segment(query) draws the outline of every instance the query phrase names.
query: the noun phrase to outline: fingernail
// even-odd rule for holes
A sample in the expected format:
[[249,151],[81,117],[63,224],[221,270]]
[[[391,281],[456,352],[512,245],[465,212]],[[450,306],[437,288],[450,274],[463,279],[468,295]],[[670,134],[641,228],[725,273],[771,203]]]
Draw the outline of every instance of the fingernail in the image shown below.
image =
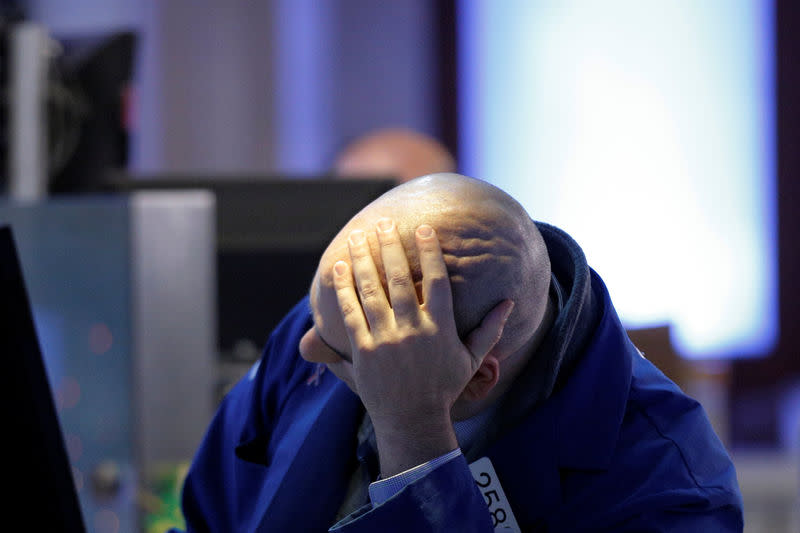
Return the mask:
[[388,232],[392,230],[393,226],[393,222],[391,219],[387,218],[382,218],[378,221],[377,225],[379,230],[383,232]]
[[364,231],[360,230],[355,230],[350,233],[349,238],[351,244],[355,245],[359,245],[365,242],[365,235]]
[[420,237],[426,238],[431,236],[433,232],[433,228],[431,226],[427,225],[423,225],[418,227],[417,232]]
[[342,275],[346,274],[347,270],[347,265],[348,264],[343,261],[337,261],[334,266],[334,272],[338,275]]

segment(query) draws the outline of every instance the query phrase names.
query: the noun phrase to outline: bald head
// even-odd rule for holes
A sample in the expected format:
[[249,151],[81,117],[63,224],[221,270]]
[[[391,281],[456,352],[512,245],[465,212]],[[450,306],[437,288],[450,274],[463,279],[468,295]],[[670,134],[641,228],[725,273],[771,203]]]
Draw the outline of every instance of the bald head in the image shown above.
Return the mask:
[[428,224],[434,227],[439,238],[451,280],[456,324],[462,337],[477,326],[486,313],[502,300],[511,299],[516,303],[498,347],[502,347],[509,353],[520,347],[531,337],[541,321],[546,307],[550,276],[550,265],[546,248],[537,228],[520,204],[501,190],[487,183],[455,174],[435,174],[413,180],[392,189],[363,209],[336,236],[323,254],[311,291],[311,302],[316,326],[322,336],[338,350],[346,351],[347,343],[333,288],[332,267],[337,260],[349,261],[347,238],[352,230],[359,229],[366,231],[379,272],[383,274],[375,227],[381,217],[391,217],[398,227],[419,294],[421,276],[413,232],[420,224]]
[[346,147],[336,160],[334,170],[337,175],[348,178],[390,176],[402,183],[423,175],[440,172],[453,172],[455,168],[454,158],[443,145],[431,137],[414,131],[398,128],[389,128],[378,130],[356,140]]

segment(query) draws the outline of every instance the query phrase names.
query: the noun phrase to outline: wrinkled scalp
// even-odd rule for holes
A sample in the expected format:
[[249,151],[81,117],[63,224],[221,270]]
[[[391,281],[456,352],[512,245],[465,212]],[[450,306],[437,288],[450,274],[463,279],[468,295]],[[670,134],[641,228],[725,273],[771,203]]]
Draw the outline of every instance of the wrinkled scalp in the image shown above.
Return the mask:
[[[459,334],[463,336],[477,326],[488,311],[503,299],[512,299],[516,304],[501,342],[513,347],[525,342],[534,332],[544,314],[550,277],[550,266],[545,245],[535,225],[520,204],[504,192],[485,182],[446,172],[416,179],[394,188],[367,206],[348,223],[333,240],[323,255],[312,291],[312,305],[323,299],[333,297],[331,268],[340,258],[349,261],[346,238],[353,229],[366,231],[378,269],[383,274],[374,226],[381,217],[390,217],[396,221],[418,289],[421,277],[413,232],[420,224],[429,224],[435,228],[441,244],[452,286],[454,311]],[[333,313],[315,313],[318,328],[323,321],[325,328],[344,328],[339,317],[323,316]]]

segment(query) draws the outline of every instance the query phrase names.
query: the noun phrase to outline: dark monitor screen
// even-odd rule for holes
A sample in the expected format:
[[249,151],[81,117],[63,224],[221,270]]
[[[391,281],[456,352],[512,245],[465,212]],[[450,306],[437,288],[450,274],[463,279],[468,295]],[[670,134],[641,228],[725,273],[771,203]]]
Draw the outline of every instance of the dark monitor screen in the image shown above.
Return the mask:
[[8,489],[3,499],[6,519],[24,523],[24,529],[58,532],[81,532],[85,530],[62,433],[35,328],[30,304],[11,230],[7,225],[0,228],[0,353],[5,361],[2,376],[4,451],[4,483]]
[[105,190],[130,192],[152,190],[208,189],[215,193],[217,215],[218,345],[222,354],[240,358],[242,343],[260,350],[272,329],[295,303],[306,294],[322,252],[333,237],[364,206],[397,184],[394,180],[382,178],[350,180],[326,176],[297,178],[290,176],[221,176],[219,177],[159,176],[119,176],[109,182]]

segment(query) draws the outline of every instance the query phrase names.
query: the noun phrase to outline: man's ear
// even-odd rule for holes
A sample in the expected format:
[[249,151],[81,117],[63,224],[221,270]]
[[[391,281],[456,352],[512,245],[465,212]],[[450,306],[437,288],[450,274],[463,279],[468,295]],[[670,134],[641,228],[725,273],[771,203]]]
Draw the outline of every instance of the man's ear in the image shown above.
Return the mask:
[[465,388],[463,394],[464,399],[471,401],[478,401],[484,399],[495,386],[499,380],[500,372],[500,365],[498,359],[491,352],[485,356],[481,364]]

